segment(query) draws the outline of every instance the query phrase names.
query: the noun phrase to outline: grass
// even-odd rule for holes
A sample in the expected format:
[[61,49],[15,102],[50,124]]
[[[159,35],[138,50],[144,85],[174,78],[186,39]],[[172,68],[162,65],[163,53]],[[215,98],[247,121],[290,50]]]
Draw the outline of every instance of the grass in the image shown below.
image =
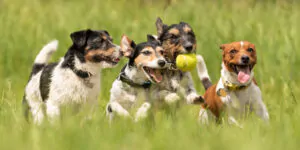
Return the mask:
[[[299,103],[300,91],[299,84],[300,84],[298,67],[300,66],[299,52],[300,30],[299,22],[300,12],[300,4],[295,2],[269,0],[263,2],[252,0],[239,1],[235,0],[215,1],[196,0],[180,1],[175,1],[167,7],[165,3],[158,1],[130,1],[121,0],[117,1],[77,0],[72,1],[68,0],[0,0],[0,47],[1,51],[0,62],[0,149],[58,149],[190,149],[246,149],[298,149],[300,136],[300,108]],[[109,90],[113,81],[117,76],[121,67],[126,62],[124,58],[117,68],[104,70],[102,76],[103,80],[99,101],[99,110],[95,113],[90,121],[84,121],[80,115],[65,117],[59,124],[52,126],[46,123],[39,127],[26,123],[22,115],[21,106],[21,101],[34,58],[43,45],[55,38],[60,41],[59,50],[54,55],[52,60],[58,60],[66,51],[71,42],[69,35],[73,31],[87,28],[108,30],[116,42],[120,41],[121,34],[126,34],[137,42],[146,41],[146,34],[156,34],[154,24],[157,16],[161,17],[165,23],[169,24],[184,21],[191,25],[196,33],[198,53],[204,55],[212,80],[216,83],[220,74],[221,54],[218,46],[223,43],[241,40],[247,40],[255,43],[258,51],[258,63],[255,70],[257,80],[262,90],[264,101],[268,108],[271,120],[269,126],[265,125],[254,116],[244,121],[244,129],[222,125],[199,126],[196,121],[199,110],[198,106],[184,106],[178,111],[176,119],[171,119],[161,111],[157,116],[155,124],[141,123],[135,124],[127,120],[121,120],[109,127],[104,112],[104,107],[109,98]],[[205,92],[194,70],[193,75],[196,87],[199,93]]]

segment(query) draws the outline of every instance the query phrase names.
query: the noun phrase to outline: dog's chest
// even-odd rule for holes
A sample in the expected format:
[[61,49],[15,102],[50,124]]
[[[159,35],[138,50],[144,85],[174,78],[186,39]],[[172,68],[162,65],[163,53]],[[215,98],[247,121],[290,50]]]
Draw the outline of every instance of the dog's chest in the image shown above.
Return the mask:
[[57,68],[53,74],[52,80],[50,88],[49,100],[53,100],[63,104],[66,103],[83,103],[87,102],[96,101],[100,88],[100,77],[99,75],[90,77],[91,78],[85,79],[80,78],[76,75],[70,70]]
[[253,82],[250,86],[245,89],[241,90],[231,91],[225,88],[224,88],[223,84],[219,82],[219,83],[216,89],[216,92],[220,94],[222,89],[223,90],[225,91],[225,94],[221,94],[220,97],[222,101],[225,105],[227,110],[231,112],[234,112],[239,113],[251,111],[252,104],[255,102],[255,88],[253,84]]
[[181,82],[185,82],[184,81],[183,79],[184,75],[183,73],[179,71],[167,70],[165,73],[163,82],[159,84],[160,89],[162,89],[171,91],[175,91],[180,88]]

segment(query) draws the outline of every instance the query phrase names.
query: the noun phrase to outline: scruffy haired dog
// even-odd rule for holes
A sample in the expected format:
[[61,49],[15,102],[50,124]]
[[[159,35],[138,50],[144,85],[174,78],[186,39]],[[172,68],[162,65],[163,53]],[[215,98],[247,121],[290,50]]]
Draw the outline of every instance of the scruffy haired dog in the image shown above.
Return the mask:
[[[179,54],[196,53],[196,38],[194,33],[190,25],[184,22],[180,22],[179,24],[174,24],[169,26],[165,24],[164,25],[162,21],[159,17],[156,22],[157,32],[157,38],[162,44],[162,46],[165,51],[165,56],[168,62],[168,63],[172,64],[171,67],[164,72],[165,78],[169,80],[164,80],[161,84],[157,85],[159,98],[163,100],[168,103],[172,103],[176,102],[180,100],[179,94],[183,93],[188,103],[201,102],[202,98],[197,94],[195,89],[193,83],[190,72],[184,72],[177,69],[175,64],[176,58]],[[197,55],[198,62],[197,67],[199,76],[205,88],[209,87],[211,84],[206,68],[206,66],[202,57],[203,56]]]
[[84,104],[91,106],[96,104],[99,91],[100,91],[100,68],[109,68],[115,66],[118,62],[121,55],[119,46],[112,43],[112,39],[107,31],[102,30],[98,31],[88,29],[72,33],[70,36],[73,42],[73,43],[63,58],[57,63],[48,63],[52,53],[57,50],[58,43],[57,41],[53,41],[46,45],[44,47],[36,57],[30,77],[30,79],[25,89],[25,93],[23,103],[28,105],[27,114],[31,112],[35,123],[40,124],[44,118],[43,107],[45,104],[47,116],[52,120],[60,114],[60,107],[64,105],[73,104],[78,104],[81,106]]
[[[209,87],[205,93],[204,96],[205,103],[201,106],[199,117],[200,122],[204,123],[208,123],[208,117],[212,116],[219,122],[221,117],[222,112],[226,112],[226,115],[228,115],[228,123],[233,124],[240,126],[237,120],[244,116],[248,114],[249,111],[253,111],[260,117],[264,120],[268,122],[269,115],[265,105],[262,100],[262,97],[260,89],[257,85],[254,78],[253,68],[257,61],[255,45],[247,41],[240,41],[221,45],[223,60],[221,73],[221,77],[218,83]],[[210,110],[211,113],[207,113],[207,109]],[[212,114],[214,115],[207,115]]]
[[111,93],[109,102],[107,106],[107,114],[111,121],[115,114],[120,116],[131,117],[128,111],[137,101],[137,97],[139,93],[145,94],[145,100],[141,107],[137,111],[135,118],[135,122],[146,117],[151,106],[150,94],[153,88],[152,88],[151,84],[155,83],[156,84],[162,82],[163,79],[162,70],[166,66],[167,62],[163,56],[163,49],[161,46],[160,42],[150,35],[148,35],[148,41],[141,43],[137,45],[131,40],[126,36],[122,37],[121,45],[121,49],[124,56],[129,58],[129,62],[124,66],[118,78],[114,82],[110,91]]

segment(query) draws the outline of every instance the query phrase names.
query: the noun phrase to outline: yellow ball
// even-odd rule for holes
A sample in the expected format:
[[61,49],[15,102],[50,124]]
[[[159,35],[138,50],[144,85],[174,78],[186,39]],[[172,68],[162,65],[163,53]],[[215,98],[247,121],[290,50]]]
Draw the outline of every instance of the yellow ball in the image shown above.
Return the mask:
[[189,71],[193,70],[196,66],[197,62],[197,59],[195,54],[181,54],[177,56],[176,60],[176,64],[177,68],[181,70],[182,71]]

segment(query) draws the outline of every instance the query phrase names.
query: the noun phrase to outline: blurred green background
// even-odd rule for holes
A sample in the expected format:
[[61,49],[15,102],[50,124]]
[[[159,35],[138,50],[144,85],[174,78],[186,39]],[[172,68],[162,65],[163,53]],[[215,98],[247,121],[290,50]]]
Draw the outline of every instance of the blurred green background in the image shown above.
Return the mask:
[[[177,149],[290,149],[298,149],[300,145],[300,110],[299,103],[300,91],[299,70],[300,61],[299,57],[300,25],[300,2],[284,0],[190,0],[183,1],[175,0],[84,0],[0,0],[0,133],[0,149],[52,149]],[[197,37],[197,52],[204,57],[212,80],[216,83],[220,75],[221,63],[221,54],[218,45],[234,41],[247,40],[256,45],[258,56],[258,63],[255,68],[255,75],[263,94],[264,101],[268,108],[271,119],[269,125],[264,125],[254,116],[244,121],[244,129],[229,126],[225,124],[204,126],[197,124],[198,106],[184,106],[178,110],[176,119],[172,119],[162,113],[156,120],[155,124],[144,123],[134,124],[126,119],[109,126],[104,113],[104,107],[109,98],[109,90],[113,81],[117,76],[122,66],[128,60],[124,58],[116,68],[103,70],[101,95],[99,99],[100,108],[93,117],[91,121],[85,122],[78,116],[66,117],[60,124],[53,126],[46,124],[39,127],[26,123],[23,118],[21,108],[21,101],[34,58],[45,43],[53,39],[59,39],[59,48],[51,60],[56,61],[64,55],[71,43],[69,36],[71,32],[83,29],[106,29],[114,39],[115,43],[119,43],[121,35],[125,34],[137,42],[146,41],[146,34],[156,34],[155,22],[158,15],[167,24],[177,23],[183,20],[191,25]],[[194,69],[193,74],[196,87],[200,94],[205,93]]]

